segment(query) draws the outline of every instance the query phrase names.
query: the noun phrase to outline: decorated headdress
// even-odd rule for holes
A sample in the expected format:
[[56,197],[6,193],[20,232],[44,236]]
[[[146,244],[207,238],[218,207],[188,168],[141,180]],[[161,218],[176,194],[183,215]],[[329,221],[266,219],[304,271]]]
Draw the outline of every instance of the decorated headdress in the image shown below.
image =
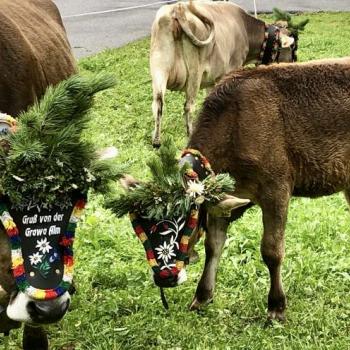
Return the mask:
[[120,169],[109,160],[99,161],[94,145],[82,137],[82,133],[87,127],[91,117],[88,111],[92,108],[94,93],[114,86],[114,79],[109,76],[99,75],[88,78],[74,76],[54,87],[49,87],[42,99],[26,112],[21,114],[17,123],[10,116],[0,115],[1,140],[0,155],[0,219],[10,240],[12,261],[12,270],[18,290],[37,300],[53,299],[63,294],[70,288],[73,274],[73,243],[77,224],[84,208],[88,190],[93,189],[101,193],[109,190],[109,183],[120,175]]
[[233,191],[234,183],[228,174],[214,175],[206,158],[198,151],[189,149],[184,151],[180,160],[176,158],[177,150],[172,140],[168,137],[159,149],[159,153],[150,159],[147,164],[152,178],[148,181],[137,183],[117,198],[110,201],[108,205],[116,215],[120,217],[129,213],[134,231],[143,244],[148,262],[152,270],[155,283],[160,287],[173,287],[184,282],[186,278],[186,273],[184,267],[187,257],[189,239],[197,226],[198,210],[199,205],[205,202],[215,204],[222,200],[227,192]]
[[302,20],[298,23],[296,23],[292,20],[292,16],[287,12],[281,10],[277,8],[273,8],[273,13],[275,21],[285,25],[282,25],[287,28],[291,31],[292,34],[297,35],[299,32],[304,30],[306,25],[309,21],[309,19]]

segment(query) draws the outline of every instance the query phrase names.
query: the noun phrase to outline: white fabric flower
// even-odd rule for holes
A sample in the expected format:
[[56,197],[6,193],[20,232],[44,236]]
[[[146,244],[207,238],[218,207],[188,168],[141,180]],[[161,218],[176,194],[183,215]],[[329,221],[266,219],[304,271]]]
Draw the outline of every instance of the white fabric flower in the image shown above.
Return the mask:
[[187,184],[188,186],[188,187],[186,191],[191,197],[196,197],[202,195],[204,191],[204,186],[202,182],[195,181],[191,180],[189,180]]
[[25,180],[22,178],[16,175],[13,175],[12,173],[12,177],[18,181],[20,182],[24,182]]
[[176,256],[176,254],[174,252],[174,246],[170,244],[168,246],[166,242],[164,242],[162,246],[162,244],[157,248],[154,249],[156,250],[158,255],[158,259],[162,259],[166,264],[172,256]]
[[42,259],[43,255],[41,255],[38,251],[37,253],[33,253],[35,254],[29,256],[31,265],[36,265],[40,262],[42,262]]
[[50,245],[50,242],[47,241],[47,238],[43,238],[42,240],[37,240],[37,243],[36,248],[39,248],[39,252],[40,251],[44,254],[49,252],[52,248]]

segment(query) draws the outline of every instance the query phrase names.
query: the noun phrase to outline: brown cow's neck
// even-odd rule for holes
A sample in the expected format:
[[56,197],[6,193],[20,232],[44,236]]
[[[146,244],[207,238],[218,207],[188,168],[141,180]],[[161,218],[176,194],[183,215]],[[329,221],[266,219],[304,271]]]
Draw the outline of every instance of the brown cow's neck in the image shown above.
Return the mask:
[[258,61],[260,54],[262,45],[264,41],[265,35],[265,22],[262,21],[251,16],[247,15],[244,19],[244,21],[248,35],[249,47],[249,51],[245,63],[254,63]]
[[[208,120],[205,117],[199,120],[200,128],[198,124],[191,137],[188,144],[187,148],[195,149],[201,152],[208,160],[212,168],[215,173],[222,172],[227,172],[228,170],[226,162],[229,158],[227,152],[230,148],[229,140],[221,135],[221,132],[227,129],[219,127],[219,131],[217,127],[215,121],[216,118],[211,118],[214,120]],[[212,142],[213,136],[213,131],[218,131],[215,138],[216,142]]]

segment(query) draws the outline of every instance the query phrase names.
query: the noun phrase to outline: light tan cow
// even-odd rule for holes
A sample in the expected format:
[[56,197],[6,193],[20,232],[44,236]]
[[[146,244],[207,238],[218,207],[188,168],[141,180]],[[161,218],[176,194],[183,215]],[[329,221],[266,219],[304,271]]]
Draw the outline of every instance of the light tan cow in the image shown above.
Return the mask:
[[267,64],[275,62],[291,62],[296,60],[296,56],[298,33],[276,25],[266,25],[264,21],[252,17],[241,8],[235,4],[223,1],[214,2],[208,1],[191,1],[162,6],[158,11],[152,27],[150,58],[150,65],[153,89],[153,101],[152,108],[155,121],[155,129],[153,135],[153,145],[157,148],[160,144],[161,117],[163,112],[165,89],[184,91],[187,98],[184,107],[184,113],[187,129],[187,134],[190,135],[192,127],[191,120],[195,99],[200,88],[210,88],[226,73],[249,63],[262,64]]

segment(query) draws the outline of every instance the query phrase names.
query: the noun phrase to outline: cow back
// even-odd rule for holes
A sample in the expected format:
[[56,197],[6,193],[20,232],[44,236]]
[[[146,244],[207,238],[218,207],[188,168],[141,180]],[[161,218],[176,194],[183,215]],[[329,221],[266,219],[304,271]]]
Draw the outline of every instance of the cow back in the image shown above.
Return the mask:
[[15,116],[32,104],[42,96],[47,86],[56,84],[60,81],[65,79],[76,72],[76,66],[60,15],[54,3],[48,0],[0,0],[0,111]]
[[236,178],[238,184],[249,182],[250,193],[253,183],[257,186],[274,182],[281,182],[288,177],[294,195],[313,197],[331,194],[350,187],[350,58],[330,61],[319,61],[302,64],[294,64],[265,67],[254,70],[233,72],[223,79],[206,99],[198,120],[197,126],[189,142],[189,147],[198,149],[208,157],[215,172],[228,172]]

